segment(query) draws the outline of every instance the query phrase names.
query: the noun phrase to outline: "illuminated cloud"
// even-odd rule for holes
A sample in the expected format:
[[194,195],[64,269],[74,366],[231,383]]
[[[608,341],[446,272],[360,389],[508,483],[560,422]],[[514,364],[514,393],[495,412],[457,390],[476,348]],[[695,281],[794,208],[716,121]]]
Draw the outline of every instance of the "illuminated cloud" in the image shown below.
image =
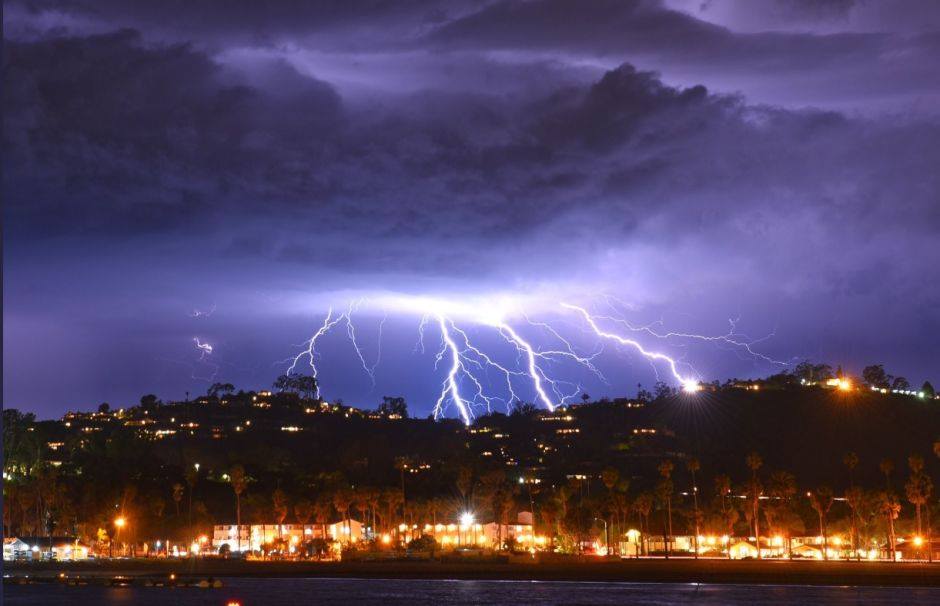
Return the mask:
[[[5,5],[4,138],[5,402],[52,411],[105,399],[127,402],[150,390],[168,398],[199,389],[181,363],[192,353],[194,333],[211,343],[221,378],[246,387],[266,386],[282,368],[272,365],[318,327],[327,308],[343,309],[359,297],[433,298],[481,309],[502,297],[520,297],[526,314],[556,314],[561,300],[591,306],[610,294],[633,304],[636,324],[665,320],[667,330],[722,335],[731,317],[753,338],[775,333],[761,351],[777,360],[808,356],[853,366],[880,361],[917,382],[933,370],[923,354],[940,325],[938,267],[940,123],[936,115],[940,54],[934,8],[916,3],[881,32],[854,6],[815,16],[795,4],[776,16],[718,3],[709,15],[681,2],[388,3],[369,15],[345,6],[236,3],[168,10],[165,3],[13,4]],[[372,381],[361,372],[375,357],[378,315],[356,332],[360,355],[338,354],[321,372],[344,376],[329,393],[367,404]],[[383,359],[376,383],[413,397],[417,409],[430,413],[442,376],[424,375],[425,361]],[[710,354],[694,345],[668,352],[695,364],[705,379],[774,370],[726,343]],[[48,371],[48,350],[99,352],[55,382],[36,381]],[[629,360],[617,383],[592,387],[613,395],[656,380],[648,365]],[[414,341],[414,325],[389,319],[387,346]],[[216,303],[211,318],[190,316],[206,300]],[[317,351],[349,346],[326,337]],[[585,328],[568,318],[572,336]],[[748,24],[772,24],[765,33]]]

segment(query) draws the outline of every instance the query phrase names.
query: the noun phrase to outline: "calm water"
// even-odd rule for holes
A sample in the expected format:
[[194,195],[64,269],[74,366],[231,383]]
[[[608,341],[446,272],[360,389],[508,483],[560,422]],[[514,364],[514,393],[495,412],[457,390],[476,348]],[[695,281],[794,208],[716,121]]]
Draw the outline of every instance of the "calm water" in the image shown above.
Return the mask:
[[732,605],[798,605],[823,603],[829,605],[885,605],[940,604],[940,588],[834,587],[743,585],[532,582],[525,581],[305,579],[224,579],[224,588],[215,590],[148,588],[71,587],[56,585],[4,586],[4,604],[30,604],[81,606],[86,604],[162,606],[224,606],[231,600],[237,600],[244,606],[287,604],[348,604],[390,606],[398,604],[412,606],[446,604],[474,605],[531,604],[586,605],[669,605],[673,604]]

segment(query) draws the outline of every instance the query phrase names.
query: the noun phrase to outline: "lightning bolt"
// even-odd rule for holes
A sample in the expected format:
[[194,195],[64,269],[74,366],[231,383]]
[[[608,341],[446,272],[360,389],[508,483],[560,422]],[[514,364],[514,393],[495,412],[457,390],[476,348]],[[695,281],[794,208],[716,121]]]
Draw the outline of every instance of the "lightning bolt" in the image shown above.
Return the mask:
[[532,346],[520,336],[512,327],[505,323],[500,323],[498,327],[500,335],[504,337],[507,342],[516,347],[517,351],[525,357],[528,373],[532,380],[533,386],[538,398],[550,411],[554,411],[556,405],[546,392],[543,385],[543,380],[553,385],[555,384],[547,378],[541,368],[536,361],[537,355]]
[[436,358],[436,362],[441,361],[445,353],[450,353],[451,361],[451,366],[444,380],[441,393],[437,400],[434,410],[434,415],[437,419],[443,412],[443,406],[449,395],[450,399],[457,408],[460,415],[466,425],[471,425],[471,414],[468,406],[461,396],[457,380],[457,375],[463,367],[459,350],[456,343],[451,336],[447,323],[443,315],[438,315],[437,318],[440,329],[443,346]]
[[200,352],[198,360],[213,370],[209,377],[205,377],[197,376],[196,366],[192,367],[191,372],[191,378],[197,380],[213,381],[220,370],[220,366],[212,362],[208,359],[213,353],[213,347],[210,343],[203,342],[197,337],[193,337],[194,347]]
[[204,360],[206,356],[211,355],[213,351],[213,348],[211,344],[201,342],[198,337],[194,337],[193,341],[194,341],[195,346],[200,352],[200,360]]
[[621,345],[633,348],[650,361],[665,362],[672,375],[685,391],[698,391],[700,382],[694,378],[681,374],[676,361],[671,357],[662,353],[646,350],[639,342],[614,333],[608,332],[600,328],[595,317],[583,308],[572,304],[562,303],[563,308],[577,311],[597,336],[613,341]]
[[[663,324],[662,320],[641,326],[635,326],[623,318],[617,317],[596,315],[595,318],[599,320],[606,320],[623,326],[632,332],[644,332],[659,339],[677,338],[710,342],[721,342],[742,349],[748,354],[753,357],[778,366],[789,366],[789,362],[778,360],[756,351],[752,347],[775,336],[774,331],[759,339],[749,340],[747,336],[737,333],[737,319],[728,319],[730,327],[729,332],[723,335],[704,335],[672,331],[666,332],[656,332],[652,326]],[[613,308],[615,307],[609,303],[611,299],[625,307],[629,307],[624,303],[608,295],[608,304]]]
[[[333,309],[329,308],[323,323],[320,327],[304,344],[305,349],[292,358],[292,362],[287,370],[286,374],[290,375],[294,373],[296,367],[305,356],[308,360],[308,363],[311,369],[311,376],[317,379],[318,373],[316,365],[316,344],[318,340],[337,324],[342,320],[342,316],[333,320]],[[314,397],[319,398],[319,383]]]
[[[369,377],[374,389],[375,386],[375,369],[380,359],[379,357],[373,366],[368,365],[356,338],[356,334],[355,325],[352,320],[352,315],[355,310],[356,312],[363,301],[359,301],[350,305],[346,312],[339,317],[345,321],[347,335],[351,343],[363,369]],[[382,324],[380,324],[380,335],[381,329]]]
[[[385,318],[379,323],[379,347],[375,363],[371,366],[367,363],[361,347],[358,342],[355,325],[351,316],[362,306],[363,300],[359,300],[349,304],[348,309],[334,318],[332,307],[328,309],[327,315],[318,330],[303,344],[303,348],[297,355],[292,358],[286,374],[290,375],[294,373],[298,364],[305,358],[311,370],[311,376],[317,379],[318,373],[316,362],[317,355],[316,346],[318,340],[339,324],[344,323],[347,336],[363,369],[369,377],[374,388],[375,384],[375,370],[381,360],[381,339]],[[315,395],[315,397],[319,397],[319,386]]]
[[[632,348],[650,362],[654,370],[665,364],[675,382],[688,392],[698,391],[702,387],[691,368],[688,373],[681,371],[688,365],[665,353],[648,349],[639,341],[601,326],[617,323],[631,332],[641,332],[660,339],[683,338],[733,345],[766,361],[773,360],[751,350],[752,341],[742,340],[733,321],[729,333],[717,336],[707,336],[676,332],[659,332],[651,326],[637,327],[623,319],[604,315],[593,315],[583,307],[563,302],[561,308],[577,312],[594,334],[600,338],[590,352],[582,353],[552,324],[531,319],[521,311],[516,300],[496,297],[482,300],[444,300],[403,295],[391,295],[382,300],[389,308],[419,316],[414,352],[424,354],[429,333],[435,327],[441,342],[434,355],[434,369],[446,368],[433,409],[434,418],[442,416],[450,405],[465,424],[471,424],[477,410],[492,411],[496,402],[504,402],[508,409],[521,400],[520,393],[531,393],[538,404],[551,412],[581,392],[581,385],[552,376],[561,365],[579,367],[610,384],[593,362],[604,350],[604,342],[610,341],[620,346]],[[375,372],[381,360],[381,341],[387,310],[378,326],[378,350],[373,364],[369,364],[360,344],[354,317],[367,300],[359,298],[338,315],[330,308],[318,330],[305,342],[301,351],[289,361],[288,375],[305,361],[317,378],[318,340],[339,325],[343,327],[360,365],[375,387]],[[501,361],[508,352],[492,351],[474,342],[478,335],[457,324],[458,319],[491,331],[515,353],[515,361],[508,363]],[[552,345],[545,348],[539,347],[506,319],[519,316],[542,333],[539,340],[547,334]],[[493,390],[494,381],[504,386]],[[521,391],[520,385],[530,385]]]

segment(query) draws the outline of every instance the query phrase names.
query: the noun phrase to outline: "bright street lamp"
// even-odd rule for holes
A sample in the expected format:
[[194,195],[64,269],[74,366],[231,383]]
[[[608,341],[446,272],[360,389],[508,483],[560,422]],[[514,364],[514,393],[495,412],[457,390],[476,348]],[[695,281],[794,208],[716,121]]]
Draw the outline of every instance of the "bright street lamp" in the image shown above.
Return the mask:
[[109,540],[109,558],[113,558],[113,544],[119,532],[126,524],[126,517],[120,516],[115,518],[113,522],[116,530],[115,532],[115,536]]

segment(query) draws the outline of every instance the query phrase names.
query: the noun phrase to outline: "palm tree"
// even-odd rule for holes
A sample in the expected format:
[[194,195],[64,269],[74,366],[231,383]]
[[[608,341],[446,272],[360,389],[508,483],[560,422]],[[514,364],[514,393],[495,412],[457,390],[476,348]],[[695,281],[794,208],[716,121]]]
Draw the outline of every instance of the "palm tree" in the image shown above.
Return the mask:
[[557,496],[553,494],[548,496],[540,505],[539,509],[541,520],[545,529],[547,529],[549,540],[549,549],[550,553],[554,553],[555,543],[555,538],[557,534],[559,520],[562,516],[561,514],[562,506]]
[[397,457],[395,460],[395,467],[400,473],[401,500],[402,514],[403,521],[405,517],[405,511],[407,503],[405,489],[405,473],[410,467],[409,459],[405,457]]
[[182,484],[177,482],[173,484],[172,491],[172,498],[175,504],[176,510],[176,516],[179,517],[180,513],[180,504],[182,500],[185,488]]
[[791,500],[797,491],[796,477],[788,471],[776,471],[771,474],[769,483],[770,489],[770,495],[774,500],[773,510],[776,515],[778,530],[784,531],[787,539],[787,551],[789,555],[791,548],[791,525],[789,521]]
[[482,486],[484,494],[487,498],[493,513],[497,531],[496,535],[497,543],[497,550],[502,550],[502,520],[504,516],[504,508],[506,504],[506,484],[504,471],[496,470],[488,473],[482,477]]
[[[726,525],[726,531],[729,537],[734,536],[734,527],[739,517],[737,509],[728,503],[728,498],[732,490],[730,478],[726,475],[722,474],[714,478],[715,491],[720,503],[722,518]],[[730,543],[726,546],[726,552],[729,560],[731,556]]]
[[295,503],[293,508],[295,517],[302,526],[307,526],[312,518],[314,517],[316,511],[314,503],[308,499],[298,499]]
[[401,503],[401,493],[398,489],[387,488],[381,492],[381,498],[385,509],[383,526],[387,532],[391,532],[394,528],[394,522],[396,513]]
[[371,515],[371,525],[373,537],[377,531],[376,522],[377,511],[380,501],[380,491],[373,487],[368,487],[363,489],[361,495],[364,502],[368,508]]
[[238,551],[241,552],[241,515],[240,501],[241,495],[245,490],[247,486],[247,477],[243,466],[236,464],[232,468],[229,474],[230,479],[230,483],[236,498],[236,518],[237,538]]
[[281,538],[282,534],[282,527],[286,519],[289,512],[289,506],[286,493],[278,486],[272,494],[272,509],[278,525],[278,537]]
[[831,508],[834,501],[833,490],[827,486],[820,486],[816,491],[809,493],[810,502],[813,509],[817,512],[819,519],[819,528],[820,534],[823,538],[823,553],[824,559],[828,560],[828,540],[827,517],[828,513]]
[[860,512],[864,502],[864,493],[858,486],[851,486],[845,493],[845,500],[851,511],[851,520],[852,548],[856,555],[856,559],[860,559],[860,555],[858,551],[858,522],[860,518]]
[[326,526],[329,522],[333,510],[332,501],[322,494],[314,502],[316,523],[320,525],[321,529],[321,539],[326,540],[327,535]]
[[849,485],[850,487],[854,486],[854,471],[860,461],[857,454],[853,452],[848,452],[843,457],[843,463],[849,471]]
[[879,467],[880,470],[885,477],[885,482],[886,490],[891,490],[891,475],[894,469],[894,464],[892,460],[887,457],[880,462]]
[[911,474],[905,487],[908,501],[915,506],[917,527],[918,536],[923,536],[922,517],[922,508],[929,503],[930,498],[932,491],[932,481],[928,475],[924,472],[924,459],[919,455],[912,455],[907,459]]
[[[617,486],[619,479],[619,471],[613,467],[606,467],[601,474],[602,483],[603,483],[607,491],[607,498],[610,505],[610,514],[617,510],[614,500],[614,490]],[[608,520],[608,525],[613,525],[613,520]],[[608,550],[610,550],[609,539],[608,541]],[[615,531],[614,536],[620,536]]]
[[894,521],[898,517],[901,507],[895,495],[887,491],[881,491],[878,496],[879,509],[886,518],[888,523],[890,556],[892,561],[896,561],[896,541]]
[[188,522],[191,542],[194,538],[192,516],[192,502],[194,490],[199,478],[199,464],[197,463],[187,468],[185,475],[185,480],[189,487],[188,500]]
[[647,493],[641,493],[635,500],[633,504],[634,511],[639,515],[641,524],[641,531],[643,536],[644,554],[648,554],[647,541],[649,521],[649,516],[652,510],[653,502],[653,498],[651,494]]
[[759,514],[759,502],[761,487],[758,472],[763,463],[761,456],[755,452],[751,452],[745,457],[745,462],[751,473],[750,489],[752,522],[757,544],[757,557],[761,560],[761,550]]
[[665,510],[667,514],[667,519],[664,528],[665,555],[668,560],[671,549],[671,543],[673,534],[672,523],[671,499],[674,488],[671,476],[675,465],[670,460],[665,460],[660,463],[658,469],[661,479],[657,486],[657,495],[665,505]]
[[617,513],[617,523],[618,533],[616,536],[622,536],[624,526],[630,510],[630,502],[627,494],[629,489],[629,482],[625,480],[621,480],[616,491],[613,495],[613,506]]
[[461,466],[458,470],[456,484],[457,489],[461,496],[461,505],[465,510],[469,507],[468,499],[473,487],[472,476],[472,469],[467,466]]
[[699,550],[698,537],[700,533],[700,512],[699,514],[697,495],[698,491],[696,479],[696,472],[700,470],[700,463],[697,458],[693,457],[686,460],[686,469],[691,473],[692,485],[691,490],[693,498],[693,509],[694,531],[693,541],[694,547],[694,557],[698,560]]
[[350,537],[349,510],[352,500],[351,495],[349,490],[345,488],[339,488],[334,493],[332,499],[333,505],[342,517],[344,525],[346,529],[346,540],[348,541]]

